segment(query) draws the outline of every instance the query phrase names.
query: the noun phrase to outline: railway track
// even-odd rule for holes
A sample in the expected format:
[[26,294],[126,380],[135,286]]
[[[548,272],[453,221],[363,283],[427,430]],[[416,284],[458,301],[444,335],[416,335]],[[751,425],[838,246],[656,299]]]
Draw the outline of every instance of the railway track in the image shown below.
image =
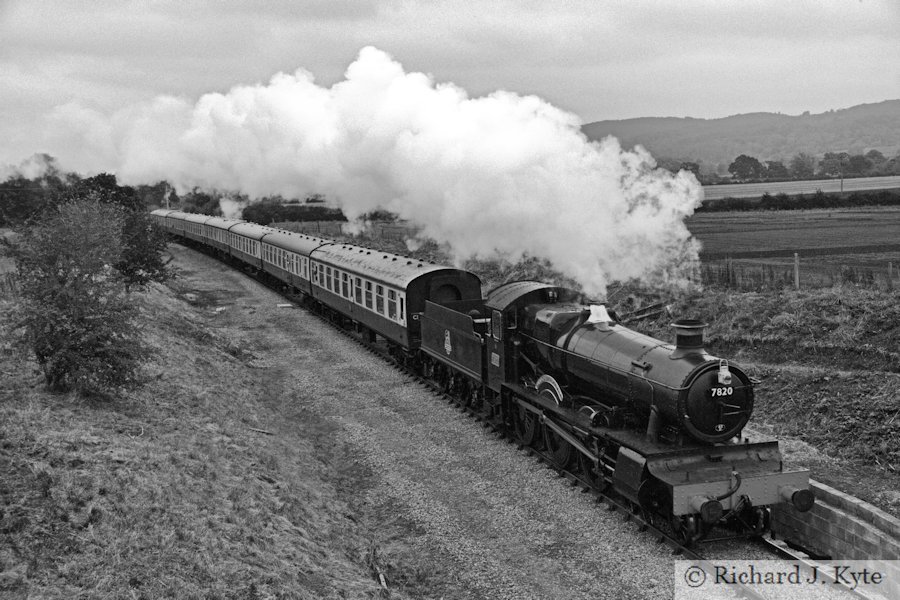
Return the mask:
[[[323,312],[310,307],[305,296],[285,291],[283,284],[241,269],[256,281],[278,293],[295,305],[315,314],[350,341],[390,364],[407,383],[413,383],[430,392],[433,397],[444,401],[495,436],[516,447],[523,456],[538,461],[572,487],[579,487],[582,493],[592,496],[598,505],[605,505],[608,511],[620,514],[625,522],[633,522],[637,533],[652,537],[657,544],[665,544],[671,548],[672,554],[694,563],[709,573],[713,573],[715,556],[706,552],[717,540],[709,540],[699,547],[689,547],[654,522],[626,501],[613,494],[598,490],[578,472],[554,464],[552,457],[540,449],[524,445],[509,432],[486,419],[484,415],[466,405],[465,401],[445,391],[438,382],[420,375],[396,360],[389,353],[383,342],[368,342],[364,336],[346,328]],[[827,574],[826,564],[815,560],[807,555],[774,540],[760,537],[747,539],[751,543],[760,546],[774,558],[795,561],[810,571],[816,567],[821,574]],[[746,598],[765,600],[766,596],[749,586],[740,583],[730,587]],[[844,586],[849,596],[869,600],[875,598]]]

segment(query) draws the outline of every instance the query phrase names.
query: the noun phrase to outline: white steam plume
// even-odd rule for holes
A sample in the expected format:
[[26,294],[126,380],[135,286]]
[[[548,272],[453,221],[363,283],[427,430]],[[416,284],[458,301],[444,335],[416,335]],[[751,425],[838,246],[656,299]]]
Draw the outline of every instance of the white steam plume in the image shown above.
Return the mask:
[[13,178],[20,177],[27,179],[38,179],[50,175],[59,173],[59,169],[54,158],[46,154],[35,154],[16,165],[0,165],[0,182],[6,181]]
[[310,73],[278,74],[266,85],[235,87],[226,94],[206,94],[194,104],[168,96],[118,112],[110,118],[71,104],[56,111],[58,130],[69,144],[73,135],[80,139],[78,157],[58,153],[65,166],[114,171],[125,185],[166,180],[182,191],[193,188],[227,190],[255,197],[278,194],[292,198],[320,192],[338,203],[350,220],[375,209],[386,209],[423,227],[423,235],[449,245],[457,259],[503,257],[514,260],[524,255],[546,258],[559,270],[580,282],[588,292],[603,292],[608,281],[657,275],[696,257],[698,248],[682,222],[701,200],[701,188],[692,174],[660,171],[646,150],[623,151],[614,137],[590,144],[580,131],[578,118],[534,97],[499,91],[485,97],[471,98],[457,85],[437,83],[423,73],[405,73],[401,65],[379,50],[367,46],[347,69],[345,79],[329,88],[316,85]]

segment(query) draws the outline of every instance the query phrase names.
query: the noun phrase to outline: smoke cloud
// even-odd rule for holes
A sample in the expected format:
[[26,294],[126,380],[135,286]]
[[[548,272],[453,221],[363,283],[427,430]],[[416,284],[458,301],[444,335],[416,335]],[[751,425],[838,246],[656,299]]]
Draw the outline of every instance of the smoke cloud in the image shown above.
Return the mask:
[[208,93],[195,102],[165,96],[109,116],[75,105],[60,106],[52,116],[56,140],[51,147],[64,166],[85,171],[113,171],[125,185],[167,180],[181,192],[194,188],[226,190],[256,198],[276,194],[292,198],[320,192],[338,204],[350,220],[377,209],[388,210],[422,227],[422,234],[450,247],[456,259],[541,257],[594,293],[603,293],[608,281],[669,276],[697,256],[698,248],[683,223],[701,200],[701,188],[692,174],[660,171],[646,150],[624,151],[614,137],[590,144],[580,132],[578,118],[536,97],[501,91],[473,99],[456,84],[437,83],[425,73],[408,73],[386,53],[368,46],[346,70],[345,79],[328,88],[317,85],[308,71],[275,75],[267,85],[238,86],[225,93]]

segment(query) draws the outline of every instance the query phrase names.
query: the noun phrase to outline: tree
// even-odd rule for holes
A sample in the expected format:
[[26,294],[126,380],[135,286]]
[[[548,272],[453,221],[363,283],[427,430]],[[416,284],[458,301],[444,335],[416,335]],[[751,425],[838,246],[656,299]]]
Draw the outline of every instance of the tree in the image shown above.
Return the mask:
[[843,175],[845,167],[849,160],[849,154],[846,152],[833,153],[835,152],[826,152],[819,164],[820,175],[834,177]]
[[729,165],[728,170],[736,180],[743,180],[760,179],[764,173],[764,168],[758,159],[743,154],[739,156]]
[[99,203],[123,207],[121,239],[123,243],[123,249],[115,266],[124,277],[127,285],[144,285],[151,281],[164,281],[168,276],[162,256],[166,246],[165,234],[152,222],[143,199],[133,188],[126,186],[119,186],[114,175],[104,173],[90,178],[81,180],[63,191],[60,195],[59,202],[81,202],[87,199]]
[[790,162],[790,173],[793,178],[798,179],[809,179],[814,176],[816,161],[814,157],[806,153],[801,152],[794,156]]
[[865,158],[869,159],[873,164],[878,165],[886,161],[886,158],[883,153],[875,149],[871,149],[865,154]]
[[136,383],[136,372],[146,352],[132,320],[135,311],[128,299],[123,277],[114,267],[120,260],[124,247],[121,237],[126,211],[121,207],[91,199],[65,203],[46,213],[22,232],[21,239],[14,249],[20,283],[20,305],[22,340],[34,354],[49,388],[55,391],[76,391],[85,395],[104,395],[120,387]]
[[854,155],[849,157],[845,170],[846,173],[861,175],[866,174],[872,167],[872,162],[866,156],[860,155]]
[[786,179],[790,177],[788,170],[781,161],[766,161],[766,166],[765,170],[767,179]]

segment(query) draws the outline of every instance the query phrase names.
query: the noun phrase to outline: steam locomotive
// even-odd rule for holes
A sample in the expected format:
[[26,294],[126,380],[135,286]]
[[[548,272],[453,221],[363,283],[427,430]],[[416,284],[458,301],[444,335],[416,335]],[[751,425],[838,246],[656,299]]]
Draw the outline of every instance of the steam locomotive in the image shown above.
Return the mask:
[[603,305],[593,305],[576,291],[532,280],[503,284],[482,297],[480,278],[470,272],[352,245],[234,220],[157,209],[151,216],[165,231],[285,285],[343,326],[356,328],[369,342],[381,341],[396,360],[438,383],[472,410],[527,445],[544,454],[557,468],[579,473],[584,482],[601,491],[612,489],[653,521],[663,519],[686,544],[697,542],[717,527],[738,535],[768,532],[771,506],[787,501],[800,511],[809,511],[814,502],[806,470],[784,470],[777,440],[751,441],[742,435],[753,409],[754,381],[739,367],[704,351],[703,324],[693,319],[674,322],[675,344],[669,344],[626,328]]

